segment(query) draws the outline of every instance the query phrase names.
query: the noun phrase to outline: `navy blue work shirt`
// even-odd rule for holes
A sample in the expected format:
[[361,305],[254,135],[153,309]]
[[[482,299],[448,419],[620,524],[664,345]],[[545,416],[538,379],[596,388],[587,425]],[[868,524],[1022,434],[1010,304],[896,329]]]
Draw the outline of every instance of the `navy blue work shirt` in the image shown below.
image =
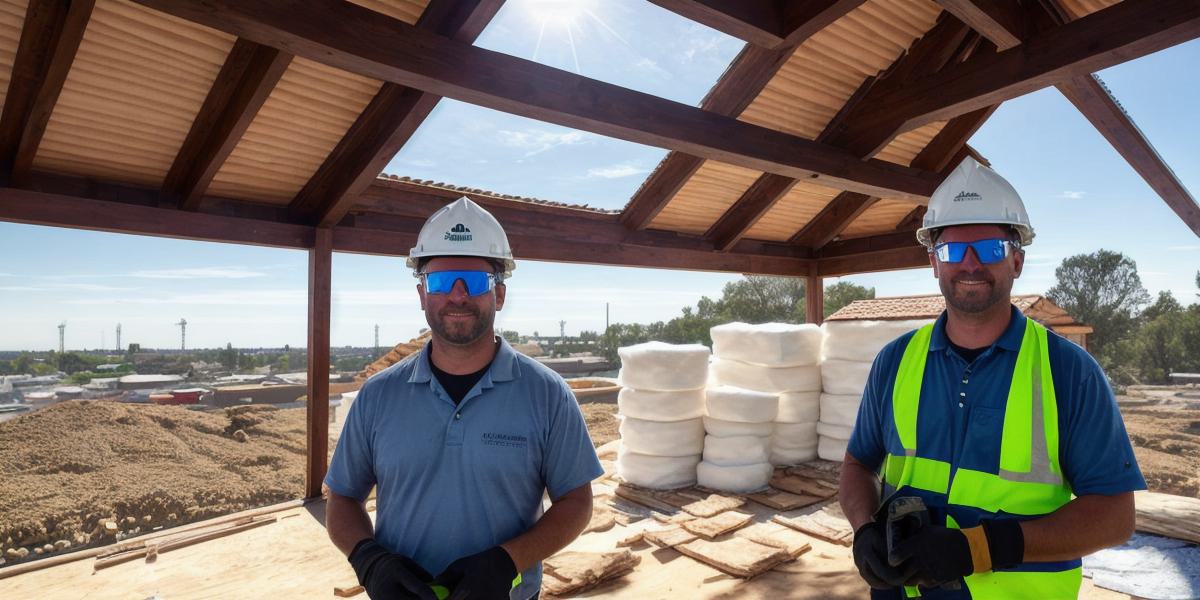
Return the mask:
[[[457,406],[433,375],[426,354],[428,346],[368,380],[351,407],[324,482],[336,494],[362,501],[377,486],[375,537],[387,550],[410,557],[435,577],[457,559],[505,542],[529,530],[541,515],[544,490],[554,500],[603,474],[575,396],[562,378],[542,364],[516,352],[502,339],[489,369]],[[541,587],[541,564],[522,573],[523,583],[509,595],[515,600],[531,598]]]
[[[969,365],[951,346],[945,331],[946,312],[935,321],[927,358],[918,413],[917,434],[922,456],[952,464],[951,478],[959,466],[993,473],[999,460],[1005,408],[1015,366],[1026,326],[1026,317],[1015,307],[1011,307],[1010,323],[1001,336]],[[1113,394],[1101,367],[1084,349],[1048,330],[1048,353],[1058,408],[1060,466],[1075,495],[1114,495],[1146,488]],[[886,456],[885,439],[898,439],[892,408],[893,383],[907,345],[915,332],[907,333],[885,346],[874,360],[847,452],[870,470],[878,471]],[[967,507],[955,507],[956,519],[961,527],[974,526],[987,512]],[[921,590],[925,598],[969,598],[965,590],[948,594],[945,590]],[[893,596],[872,589],[872,598],[904,597],[898,588]],[[975,519],[956,517],[960,513],[973,514]],[[934,514],[935,521],[944,522],[943,514]]]

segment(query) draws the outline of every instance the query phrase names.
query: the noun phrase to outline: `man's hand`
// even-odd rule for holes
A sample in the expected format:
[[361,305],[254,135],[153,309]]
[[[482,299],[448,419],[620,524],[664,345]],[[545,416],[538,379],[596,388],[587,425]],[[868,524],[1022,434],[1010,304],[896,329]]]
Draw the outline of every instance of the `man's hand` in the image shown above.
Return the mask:
[[882,590],[896,588],[904,584],[913,576],[915,569],[911,564],[903,564],[897,567],[889,564],[884,524],[872,521],[859,528],[854,537],[853,546],[854,561],[863,579],[873,588]]
[[448,587],[452,592],[447,600],[507,600],[518,572],[508,552],[498,545],[482,552],[461,558],[453,562],[440,574],[435,578],[435,583]]
[[933,587],[976,573],[988,572],[997,567],[1010,567],[1022,562],[1023,540],[1020,524],[1013,520],[982,521],[979,526],[963,529],[955,529],[932,525],[922,528],[911,537],[899,543],[888,559],[894,563],[905,561],[911,562],[915,568],[915,572],[907,584]]
[[372,600],[438,600],[429,585],[431,576],[416,563],[407,557],[391,553],[373,539],[369,538],[359,542],[349,556],[349,560],[355,571],[359,582],[365,589]]

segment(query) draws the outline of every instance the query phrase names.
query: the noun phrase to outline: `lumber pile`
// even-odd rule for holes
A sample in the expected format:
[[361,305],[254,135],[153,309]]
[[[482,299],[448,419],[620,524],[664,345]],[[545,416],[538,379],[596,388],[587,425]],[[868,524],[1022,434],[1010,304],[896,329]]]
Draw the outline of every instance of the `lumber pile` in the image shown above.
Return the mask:
[[1152,492],[1136,492],[1135,497],[1137,530],[1200,544],[1200,499]]
[[595,553],[570,551],[557,554],[544,561],[543,566],[544,575],[542,589],[547,594],[553,596],[562,596],[581,592],[628,573],[642,560],[627,549],[614,552]]
[[402,360],[412,354],[420,351],[431,338],[431,332],[427,330],[418,336],[406,342],[398,344],[391,350],[375,361],[367,365],[355,378],[359,381],[364,381],[379,372]]

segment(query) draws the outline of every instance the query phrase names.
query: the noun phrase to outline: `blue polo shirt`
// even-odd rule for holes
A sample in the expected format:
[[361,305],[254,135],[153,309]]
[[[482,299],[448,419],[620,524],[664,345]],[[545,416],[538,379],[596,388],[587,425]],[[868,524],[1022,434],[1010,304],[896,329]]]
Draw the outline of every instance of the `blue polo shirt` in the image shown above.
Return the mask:
[[[516,352],[502,340],[492,365],[456,407],[432,373],[426,353],[430,346],[376,375],[363,386],[349,412],[324,482],[335,494],[361,500],[377,485],[375,539],[391,551],[410,557],[435,577],[455,560],[510,540],[528,530],[541,517],[543,490],[554,500],[603,474],[578,404],[565,381],[550,369]],[[541,564],[522,574],[523,582],[510,596],[515,600],[525,600],[541,589]]]
[[[951,478],[958,467],[996,473],[998,463],[1007,398],[1027,319],[1013,306],[1008,327],[994,343],[969,364],[951,348],[945,332],[946,312],[935,321],[922,384],[922,394],[918,412],[917,435],[922,456],[952,464]],[[1084,349],[1054,333],[1048,332],[1048,353],[1058,407],[1060,466],[1075,495],[1112,495],[1146,488],[1113,394],[1098,363]],[[874,361],[848,447],[849,455],[877,472],[890,448],[893,454],[903,455],[892,411],[892,395],[896,373],[907,344],[915,332],[907,333],[885,346]],[[950,509],[961,528],[973,526],[988,513],[974,508],[954,506]],[[968,598],[965,591],[950,593],[943,590],[921,590],[925,598]],[[945,523],[945,511],[933,509],[934,522]],[[883,593],[873,590],[872,598],[890,597]],[[1029,518],[1002,514],[998,518]],[[893,597],[902,598],[898,589]]]

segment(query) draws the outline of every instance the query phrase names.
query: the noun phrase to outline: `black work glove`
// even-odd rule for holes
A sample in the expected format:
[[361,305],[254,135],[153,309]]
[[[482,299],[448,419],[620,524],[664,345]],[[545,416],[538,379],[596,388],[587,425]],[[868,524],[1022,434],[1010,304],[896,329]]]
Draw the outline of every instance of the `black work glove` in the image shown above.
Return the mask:
[[445,586],[451,590],[448,600],[507,600],[513,585],[513,581],[518,574],[514,563],[506,550],[499,546],[495,546],[487,550],[472,555],[457,559],[435,578],[434,583]]
[[429,585],[431,577],[425,570],[408,557],[391,553],[373,539],[369,538],[359,542],[349,556],[349,560],[356,573],[359,582],[372,600],[438,600]]
[[894,562],[910,560],[916,567],[916,572],[908,584],[931,587],[976,573],[988,572],[994,569],[1014,566],[1022,561],[1024,549],[1023,531],[1016,520],[984,520],[979,526],[963,529],[954,529],[938,526],[925,527],[909,538],[898,544],[889,558]]
[[886,530],[883,523],[872,521],[859,528],[855,533],[853,544],[853,555],[855,563],[863,579],[873,588],[882,590],[900,587],[914,575],[914,568],[911,563],[903,563],[899,566],[892,566],[888,561],[888,552],[886,540]]

